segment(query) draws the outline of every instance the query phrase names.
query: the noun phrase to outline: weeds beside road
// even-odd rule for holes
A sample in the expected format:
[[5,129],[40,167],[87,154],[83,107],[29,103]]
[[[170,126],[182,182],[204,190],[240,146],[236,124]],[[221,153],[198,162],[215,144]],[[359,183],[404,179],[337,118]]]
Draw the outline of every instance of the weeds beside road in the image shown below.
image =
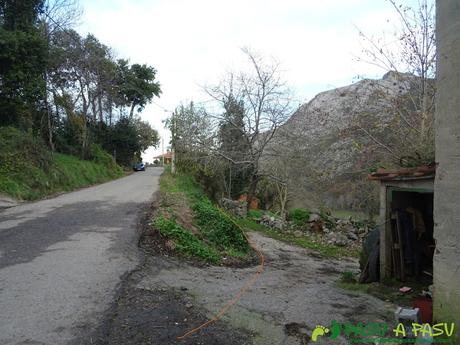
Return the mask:
[[172,175],[166,171],[160,179],[160,195],[153,215],[150,229],[143,235],[143,243],[147,248],[152,245],[161,245],[163,250],[174,252],[184,257],[199,259],[206,263],[230,265],[241,265],[253,262],[254,256],[240,228],[225,214],[214,205],[190,176],[181,174]]
[[151,224],[153,228],[144,235],[143,240],[147,247],[154,244],[161,246],[163,250],[174,252],[186,257],[199,259],[206,263],[217,264],[241,264],[254,261],[254,256],[241,231],[259,231],[272,238],[305,248],[314,250],[319,255],[326,258],[359,257],[359,250],[346,248],[322,243],[309,235],[296,236],[292,234],[270,229],[256,222],[251,211],[247,218],[234,218],[226,214],[211,202],[200,187],[191,176],[179,173],[173,176],[170,172],[166,171],[160,179],[160,193]]

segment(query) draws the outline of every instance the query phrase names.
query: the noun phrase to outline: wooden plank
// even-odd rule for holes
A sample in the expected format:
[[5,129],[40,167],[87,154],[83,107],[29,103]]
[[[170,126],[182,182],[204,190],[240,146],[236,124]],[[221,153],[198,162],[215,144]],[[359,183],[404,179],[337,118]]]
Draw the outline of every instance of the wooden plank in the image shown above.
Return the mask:
[[396,218],[397,238],[398,236],[397,241],[399,245],[399,260],[401,269],[400,270],[400,280],[403,281],[405,280],[405,271],[404,254],[404,250],[402,240],[402,236],[400,222],[400,218],[398,213],[396,213]]

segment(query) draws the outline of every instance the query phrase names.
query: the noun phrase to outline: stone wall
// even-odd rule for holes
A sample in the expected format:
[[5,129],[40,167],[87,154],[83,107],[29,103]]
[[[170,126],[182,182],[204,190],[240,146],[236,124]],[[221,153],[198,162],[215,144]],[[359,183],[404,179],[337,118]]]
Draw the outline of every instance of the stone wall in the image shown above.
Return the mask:
[[456,322],[456,337],[455,344],[460,344],[460,189],[460,0],[437,0],[437,38],[438,42],[436,120],[436,159],[438,165],[435,183],[434,212],[435,229],[434,234],[437,244],[437,248],[434,258],[434,319],[440,322]]

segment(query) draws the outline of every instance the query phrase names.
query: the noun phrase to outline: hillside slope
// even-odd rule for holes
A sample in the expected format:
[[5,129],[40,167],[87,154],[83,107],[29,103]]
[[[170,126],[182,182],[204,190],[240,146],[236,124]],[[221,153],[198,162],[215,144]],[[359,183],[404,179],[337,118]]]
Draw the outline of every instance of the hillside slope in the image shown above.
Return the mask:
[[0,194],[4,194],[17,199],[34,200],[58,192],[72,190],[97,183],[101,183],[115,178],[123,176],[123,171],[114,161],[112,157],[95,144],[92,148],[90,160],[82,160],[74,156],[50,152],[42,142],[36,139],[30,134],[11,127],[0,127]]
[[346,209],[360,209],[368,207],[376,207],[376,197],[375,186],[364,180],[369,168],[384,161],[384,151],[372,144],[371,140],[359,126],[382,126],[382,135],[391,135],[384,133],[386,125],[394,121],[395,115],[394,105],[396,100],[407,93],[414,84],[416,78],[411,75],[389,72],[378,80],[365,79],[350,85],[320,93],[309,102],[301,106],[279,130],[269,149],[269,155],[277,157],[283,155],[289,158],[283,163],[287,167],[292,193],[291,198],[294,206],[313,207],[323,203],[333,208]]

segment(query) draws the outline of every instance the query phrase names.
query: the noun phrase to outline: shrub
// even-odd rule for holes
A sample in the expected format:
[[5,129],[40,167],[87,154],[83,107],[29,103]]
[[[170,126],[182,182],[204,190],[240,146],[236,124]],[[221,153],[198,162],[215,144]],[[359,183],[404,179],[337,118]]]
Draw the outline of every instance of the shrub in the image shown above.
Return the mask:
[[264,213],[262,210],[256,210],[252,209],[248,211],[248,215],[246,215],[250,218],[257,219],[261,218]]
[[91,160],[98,164],[102,165],[112,171],[114,171],[120,174],[122,173],[122,168],[118,165],[117,165],[115,160],[112,155],[111,155],[100,146],[101,145],[96,144],[92,144],[90,148],[90,156]]
[[98,146],[93,145],[93,161],[85,161],[73,156],[57,153],[51,153],[41,139],[33,137],[31,133],[21,131],[12,127],[0,127],[0,192],[20,199],[33,200],[60,191],[67,191],[96,183],[104,182],[114,178],[122,176],[123,172],[121,168],[114,163],[112,158]]
[[320,207],[319,214],[321,218],[329,229],[335,229],[336,227],[336,222],[332,214],[331,210],[325,207]]
[[289,211],[288,218],[288,220],[292,221],[295,225],[300,226],[305,225],[306,222],[308,222],[310,215],[310,211],[305,209],[297,208]]
[[31,164],[41,169],[48,170],[52,165],[52,157],[42,140],[34,138],[31,133],[24,132],[12,127],[0,127],[0,166],[3,171],[17,171],[22,169]]

